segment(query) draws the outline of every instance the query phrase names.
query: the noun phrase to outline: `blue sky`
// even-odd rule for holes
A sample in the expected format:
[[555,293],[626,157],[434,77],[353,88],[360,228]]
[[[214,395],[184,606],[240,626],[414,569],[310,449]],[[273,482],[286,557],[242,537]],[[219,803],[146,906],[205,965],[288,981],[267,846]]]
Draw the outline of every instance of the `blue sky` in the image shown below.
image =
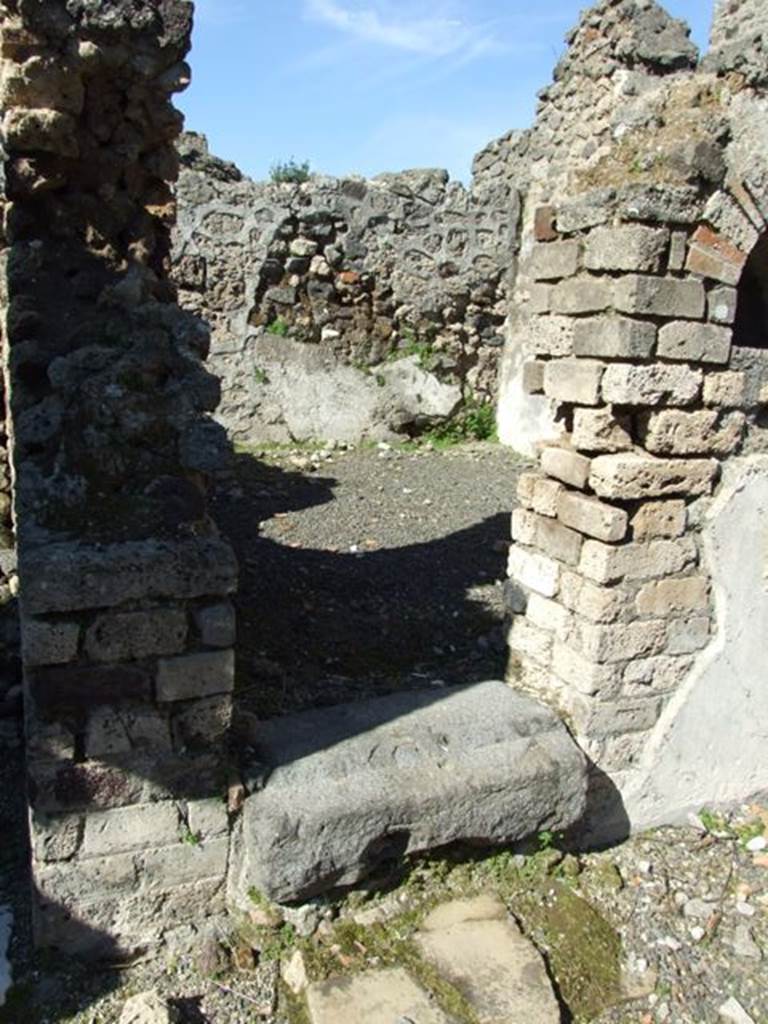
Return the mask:
[[[196,23],[192,51],[193,83],[177,101],[187,117],[187,128],[207,134],[214,154],[233,160],[253,178],[267,177],[271,164],[291,158],[309,161],[314,171],[338,175],[353,173],[367,175],[417,166],[447,167],[453,177],[467,180],[472,155],[495,136],[532,123],[536,92],[550,81],[552,68],[564,50],[563,35],[576,24],[583,3],[573,0],[196,0]],[[706,45],[713,0],[667,0],[667,11],[687,21],[699,46]]]

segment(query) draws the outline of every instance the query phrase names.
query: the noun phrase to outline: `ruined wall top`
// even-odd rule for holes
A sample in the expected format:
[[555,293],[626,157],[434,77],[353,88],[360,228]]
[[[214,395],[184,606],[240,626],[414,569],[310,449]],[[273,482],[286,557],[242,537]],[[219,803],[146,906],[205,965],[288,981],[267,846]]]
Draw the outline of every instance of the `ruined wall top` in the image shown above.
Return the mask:
[[567,36],[568,52],[555,68],[554,77],[556,82],[564,82],[573,71],[592,77],[604,76],[617,67],[639,68],[659,74],[695,66],[698,54],[696,46],[690,41],[688,28],[683,21],[673,18],[653,0],[604,0],[583,13],[579,25]]
[[[205,410],[215,406],[219,390],[199,364],[208,342],[204,326],[183,315],[173,304],[174,290],[168,279],[170,232],[176,209],[171,184],[179,169],[174,143],[183,121],[170,96],[187,84],[190,70],[184,62],[191,31],[192,4],[184,0],[69,0],[65,3],[7,0],[0,3],[0,100],[6,183],[4,224],[8,247],[1,266],[7,292],[6,334],[12,382],[17,516],[21,530],[45,543],[50,533],[77,533],[87,523],[92,536],[147,534],[152,516],[141,524],[112,510],[127,507],[126,488],[149,503],[159,519],[176,499],[152,498],[158,479],[188,492],[188,477],[199,469],[184,454]],[[106,501],[97,524],[94,510]]]
[[[630,171],[645,154],[627,154],[627,161],[616,164],[616,151],[628,134],[646,126],[650,136],[648,150],[653,148],[660,120],[665,120],[663,95],[668,83],[689,81],[697,64],[698,52],[684,23],[669,16],[654,0],[604,0],[582,14],[579,24],[567,37],[568,50],[554,70],[553,83],[540,92],[536,123],[529,137],[530,180],[534,189],[555,194],[614,186],[616,177],[623,183],[634,180]],[[585,179],[584,174],[604,162],[614,166],[614,175],[604,173]],[[679,106],[690,106],[692,97],[685,97]],[[655,110],[652,98],[658,98]]]
[[[79,42],[90,33],[148,32],[163,48],[175,46],[182,52],[186,52],[192,25],[193,3],[189,0],[68,0],[64,3],[47,3],[42,0],[5,0],[0,6],[5,18],[20,18],[17,28],[22,33],[26,30],[50,40],[66,40],[74,37],[76,32]],[[126,51],[125,59],[132,59],[138,67],[142,50],[133,38],[131,51]],[[17,37],[19,43],[23,44],[23,34]]]
[[735,72],[743,75],[749,85],[764,85],[768,80],[768,7],[763,0],[717,0],[710,44],[711,48],[704,63],[705,67],[719,73]]

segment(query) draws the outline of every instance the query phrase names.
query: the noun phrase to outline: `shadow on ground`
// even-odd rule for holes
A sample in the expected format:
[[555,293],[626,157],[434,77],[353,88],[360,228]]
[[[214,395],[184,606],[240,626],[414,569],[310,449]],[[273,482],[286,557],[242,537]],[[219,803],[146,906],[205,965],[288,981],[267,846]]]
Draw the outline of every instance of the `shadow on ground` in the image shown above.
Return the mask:
[[[303,475],[240,454],[236,459],[237,498],[221,496],[214,506],[215,517],[235,548],[241,569],[238,598],[238,682],[240,696],[250,710],[265,717],[430,685],[470,683],[504,676],[505,658],[501,580],[505,573],[506,548],[509,540],[509,515],[500,513],[482,519],[467,528],[425,542],[374,550],[340,551],[292,545],[289,532],[284,543],[262,535],[259,526],[268,519],[335,501],[335,478]],[[482,599],[476,597],[477,588],[490,588]]]

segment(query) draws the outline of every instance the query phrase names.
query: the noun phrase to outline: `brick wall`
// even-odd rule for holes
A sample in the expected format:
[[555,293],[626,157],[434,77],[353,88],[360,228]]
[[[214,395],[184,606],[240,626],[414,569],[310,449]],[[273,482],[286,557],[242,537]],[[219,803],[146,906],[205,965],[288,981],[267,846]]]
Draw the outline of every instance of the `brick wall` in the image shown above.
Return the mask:
[[[605,108],[564,162],[557,135],[572,139],[572,122],[566,118],[553,130],[564,80],[546,97],[537,125],[544,162],[526,208],[515,344],[528,353],[517,386],[552,413],[534,471],[522,475],[512,527],[510,679],[560,707],[595,766],[595,776],[620,791],[630,821],[642,823],[632,797],[654,775],[653,752],[676,721],[706,654],[724,640],[718,629],[723,606],[712,585],[714,567],[704,542],[705,527],[724,464],[768,450],[764,424],[768,362],[761,350],[733,345],[733,326],[745,264],[768,227],[768,208],[759,165],[768,148],[744,152],[739,126],[760,119],[764,100],[726,67],[696,71],[680,57],[652,70],[640,92],[618,59],[616,39],[628,39],[637,26],[631,5],[605,2],[585,14],[561,66],[576,80],[596,54],[606,55]],[[713,738],[710,798],[733,763]],[[682,812],[684,798],[675,792],[652,813],[667,820]],[[657,40],[679,30],[659,13]],[[747,797],[753,775],[724,788]],[[599,800],[593,828],[604,832],[617,824],[602,820]],[[750,714],[747,690],[735,717]]]

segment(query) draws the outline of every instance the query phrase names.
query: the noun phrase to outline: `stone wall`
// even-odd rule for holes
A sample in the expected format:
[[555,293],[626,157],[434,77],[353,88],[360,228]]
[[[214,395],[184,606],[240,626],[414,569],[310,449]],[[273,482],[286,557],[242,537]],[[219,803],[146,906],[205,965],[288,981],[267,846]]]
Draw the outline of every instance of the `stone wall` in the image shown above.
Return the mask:
[[76,951],[128,954],[154,944],[164,932],[222,909],[228,847],[226,734],[233,683],[233,614],[228,598],[236,583],[235,560],[206,513],[205,478],[221,457],[218,428],[206,418],[218,401],[218,384],[200,364],[208,343],[204,325],[177,307],[168,279],[171,224],[175,207],[171,187],[178,165],[174,142],[182,121],[168,97],[185,84],[192,5],[184,0],[70,0],[66,5],[7,0],[0,5],[0,68],[5,156],[5,242],[2,264],[6,391],[15,478],[35,923],[37,942]]
[[500,159],[487,159],[471,190],[448,181],[448,173],[429,169],[382,175],[372,180],[313,177],[303,185],[260,183],[245,179],[236,168],[210,156],[202,136],[187,135],[180,145],[179,220],[174,243],[175,275],[184,307],[209,320],[212,330],[210,368],[223,379],[219,418],[235,439],[254,442],[323,439],[352,441],[413,434],[450,418],[465,403],[494,403],[510,281],[516,248],[519,199],[514,179],[499,173]]
[[[0,317],[0,364],[4,369],[0,381],[0,748],[6,746],[16,750],[20,740],[18,724],[21,710],[20,687],[19,634],[17,601],[16,550],[12,517],[11,476],[9,454],[8,424],[6,418],[7,397],[6,390],[7,345],[4,325]],[[4,179],[2,164],[2,146],[0,142],[0,252],[6,248],[3,227],[5,222]],[[6,299],[4,282],[0,281],[0,308],[5,305]]]
[[[515,612],[510,635],[511,679],[560,707],[595,766],[595,831],[604,836],[634,825],[668,822],[706,804],[743,799],[768,786],[762,740],[753,723],[766,719],[768,700],[762,669],[765,551],[746,551],[761,534],[766,482],[768,375],[768,269],[764,256],[768,227],[766,98],[739,55],[729,67],[725,50],[699,70],[683,29],[651,1],[605,0],[583,15],[551,89],[546,90],[530,142],[532,186],[525,207],[514,353],[522,367],[510,400],[533,395],[548,434],[535,469],[521,478],[509,564]],[[733,3],[720,6],[713,38],[727,39],[732,18],[739,32],[763,6]],[[596,115],[578,125],[586,103]],[[523,424],[524,445],[535,437]],[[745,547],[734,546],[734,530]]]
[[[36,938],[69,951],[129,956],[224,909],[230,847],[228,734],[233,680],[235,558],[207,514],[206,483],[228,457],[223,429],[213,418],[221,387],[202,364],[211,340],[200,313],[212,319],[214,362],[233,391],[223,416],[237,437],[312,437],[310,420],[297,426],[263,388],[292,361],[280,349],[315,353],[308,377],[345,367],[379,391],[394,389],[393,376],[490,399],[503,317],[509,316],[501,412],[522,447],[547,434],[537,469],[522,476],[510,555],[511,679],[561,709],[593,763],[593,835],[678,818],[693,806],[741,799],[768,786],[762,727],[768,713],[762,641],[768,618],[762,530],[768,502],[768,101],[765,96],[765,13],[759,1],[719,5],[711,53],[700,66],[683,27],[649,0],[604,0],[583,16],[530,132],[505,136],[478,156],[471,193],[432,171],[302,186],[255,186],[190,138],[181,147],[185,217],[176,237],[175,275],[184,295],[181,309],[170,277],[180,119],[168,97],[185,84],[192,5],[184,0],[71,0],[63,5],[1,0],[0,97],[3,114],[2,318],[4,422],[0,461],[0,599],[19,591]],[[398,407],[386,430],[416,430],[437,413]],[[509,295],[518,220],[523,224],[520,270]],[[20,554],[14,578],[12,524]]]

